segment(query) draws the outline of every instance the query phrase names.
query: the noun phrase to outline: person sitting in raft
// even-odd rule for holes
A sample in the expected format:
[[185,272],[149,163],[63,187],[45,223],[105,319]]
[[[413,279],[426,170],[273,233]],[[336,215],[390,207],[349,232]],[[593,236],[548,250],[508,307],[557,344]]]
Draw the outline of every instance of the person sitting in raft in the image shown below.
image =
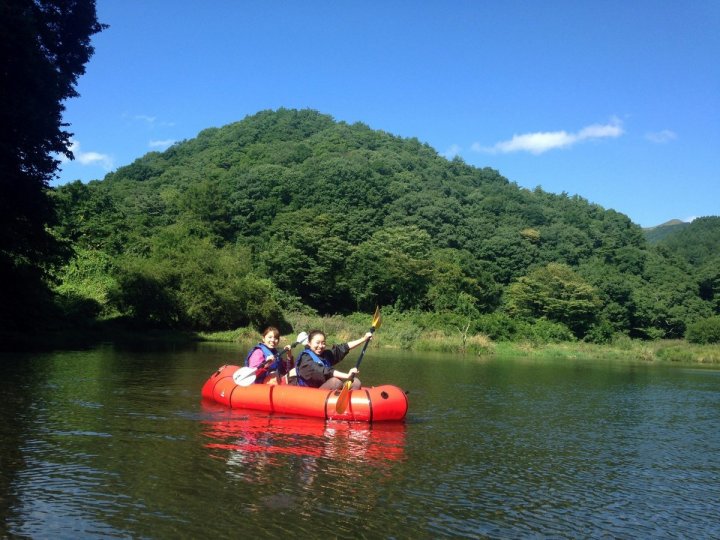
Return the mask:
[[[350,350],[372,339],[373,333],[367,332],[363,337],[347,343],[333,345],[330,350],[326,349],[326,335],[321,330],[312,330],[309,335],[309,341],[305,348],[298,356],[295,363],[296,378],[291,377],[290,383],[300,386],[306,386],[325,389],[338,390],[343,386],[344,381],[350,378],[352,374],[359,373],[358,369],[354,367],[347,373],[335,370],[333,366],[337,364],[348,354]],[[356,377],[353,381],[352,389],[357,389],[361,387],[361,382]]]
[[262,331],[262,341],[250,350],[245,361],[245,366],[258,369],[256,373],[256,383],[264,383],[267,376],[272,372],[280,376],[284,375],[292,368],[294,361],[290,344],[284,347],[287,357],[283,359],[277,349],[280,338],[280,331],[276,328],[271,326]]

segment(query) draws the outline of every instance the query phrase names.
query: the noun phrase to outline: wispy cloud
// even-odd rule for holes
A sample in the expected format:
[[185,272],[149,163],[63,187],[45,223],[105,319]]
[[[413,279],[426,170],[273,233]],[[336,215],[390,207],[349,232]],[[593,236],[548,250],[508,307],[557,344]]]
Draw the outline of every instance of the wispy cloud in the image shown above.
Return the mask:
[[[86,152],[82,150],[79,141],[75,140],[71,140],[70,150],[74,156],[74,160],[85,166],[101,166],[105,171],[109,171],[113,169],[114,165],[113,158],[109,155],[96,152]],[[65,157],[60,155],[60,162],[66,162],[70,161]]]
[[136,115],[132,118],[135,120],[146,123],[149,125],[154,125],[158,117],[146,115]]
[[441,154],[443,156],[448,159],[451,159],[460,154],[461,150],[460,146],[456,144],[452,144],[446,151]]
[[176,142],[174,139],[167,139],[165,140],[153,140],[149,141],[149,147],[152,148],[165,149],[167,148]]
[[574,133],[568,133],[567,131],[537,132],[515,135],[509,140],[499,142],[492,146],[486,147],[479,143],[474,143],[471,148],[476,152],[493,153],[529,152],[538,155],[553,149],[567,148],[579,143],[591,140],[606,138],[615,138],[621,136],[624,132],[621,120],[613,117],[608,124],[595,124],[587,126]]
[[650,132],[646,133],[645,138],[650,141],[654,143],[661,144],[667,143],[677,138],[677,133],[667,129],[656,132]]
[[166,127],[175,125],[175,123],[162,120],[159,120],[157,116],[141,114],[132,115],[124,114],[123,116],[132,120],[132,121],[140,123],[145,125],[149,128]]

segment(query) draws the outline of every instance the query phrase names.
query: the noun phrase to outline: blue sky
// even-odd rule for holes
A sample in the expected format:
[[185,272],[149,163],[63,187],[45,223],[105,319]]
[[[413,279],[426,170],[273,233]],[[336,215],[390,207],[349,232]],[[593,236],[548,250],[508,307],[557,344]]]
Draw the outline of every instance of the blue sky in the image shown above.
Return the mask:
[[98,18],[111,27],[92,39],[96,50],[77,86],[81,96],[66,102],[65,120],[73,133],[75,162],[64,162],[56,185],[78,179],[95,180],[153,150],[162,151],[174,142],[192,138],[205,128],[222,126],[269,108],[312,108],[347,123],[360,122],[398,136],[418,138],[449,158],[459,154],[470,165],[493,168],[522,187],[580,196],[623,213],[642,226],[720,213],[720,1],[714,0],[571,0],[382,1],[176,0],[97,0]]

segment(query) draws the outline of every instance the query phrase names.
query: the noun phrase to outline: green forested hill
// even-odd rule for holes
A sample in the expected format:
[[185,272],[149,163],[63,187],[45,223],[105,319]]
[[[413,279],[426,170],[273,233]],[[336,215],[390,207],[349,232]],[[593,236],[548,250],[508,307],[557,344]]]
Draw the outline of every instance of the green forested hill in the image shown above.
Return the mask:
[[665,247],[675,253],[694,266],[701,266],[717,259],[720,254],[720,216],[698,218],[690,223],[686,223],[684,227],[673,229],[655,243]]
[[673,234],[679,230],[689,225],[689,223],[675,219],[657,226],[643,229],[644,234],[647,241],[652,244],[655,244],[667,236]]
[[357,124],[349,125],[312,110],[265,111],[225,127],[208,129],[162,153],[150,153],[97,182],[69,184],[55,190],[61,218],[56,233],[74,246],[78,257],[64,270],[59,288],[70,309],[107,316],[117,313],[145,324],[217,329],[278,319],[286,309],[311,309],[323,314],[371,311],[375,304],[410,310],[452,314],[472,322],[477,330],[499,335],[520,321],[542,321],[555,331],[596,340],[617,332],[638,336],[682,336],[687,323],[713,313],[714,296],[700,296],[698,279],[687,260],[647,244],[642,230],[625,216],[579,198],[522,189],[493,170],[470,167],[459,159],[448,161],[417,140],[401,138]]
[[716,313],[720,313],[720,216],[711,216],[696,219],[682,228],[676,230],[657,241],[658,249],[665,253],[680,257],[691,266],[700,288],[700,297],[713,303]]

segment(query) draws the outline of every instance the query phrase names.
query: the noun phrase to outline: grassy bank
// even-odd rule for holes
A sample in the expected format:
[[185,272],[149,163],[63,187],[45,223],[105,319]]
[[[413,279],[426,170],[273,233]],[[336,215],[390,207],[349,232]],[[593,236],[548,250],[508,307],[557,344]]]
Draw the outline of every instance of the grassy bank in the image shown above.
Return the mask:
[[[471,357],[493,357],[498,358],[521,357],[540,360],[598,360],[720,367],[720,345],[696,345],[683,340],[640,341],[621,336],[610,343],[601,345],[581,342],[545,342],[538,340],[494,341],[482,334],[472,334],[458,320],[435,314],[417,314],[398,313],[388,309],[383,311],[382,324],[370,347],[446,353]],[[83,348],[104,342],[133,343],[180,343],[196,341],[209,341],[247,344],[260,339],[257,328],[247,327],[221,332],[191,332],[134,327],[119,320],[109,320],[90,325],[68,327],[33,335],[14,334],[0,331],[0,351],[20,351]],[[294,331],[283,337],[283,344],[291,342],[299,331],[323,330],[331,343],[345,342],[362,336],[370,327],[373,315],[357,313],[347,316],[316,316],[295,313],[287,315],[287,321]]]
[[[699,364],[720,367],[720,345],[694,345],[682,340],[638,341],[621,336],[608,344],[595,344],[579,342],[545,343],[527,341],[515,342],[495,342],[483,335],[469,335],[461,325],[446,324],[442,329],[432,329],[407,316],[390,312],[383,315],[382,324],[370,346],[376,348],[386,347],[409,350],[443,352],[475,356],[518,357],[545,359],[591,360],[596,359],[623,362],[635,362],[671,364]],[[370,327],[372,315],[356,314],[348,316],[310,316],[302,314],[292,314],[287,317],[295,332],[306,331],[317,328],[323,330],[331,343],[348,341],[363,335]],[[198,334],[201,339],[211,341],[247,342],[259,339],[258,331],[251,328],[242,328],[230,332],[208,333]],[[294,334],[290,334],[287,341],[292,341]]]
[[549,344],[511,343],[496,343],[495,354],[499,356],[526,357],[540,359],[597,360],[637,363],[676,364],[681,365],[698,364],[720,368],[720,345],[694,345],[682,340],[660,340],[649,342],[624,338],[602,345],[577,342],[554,343]]

